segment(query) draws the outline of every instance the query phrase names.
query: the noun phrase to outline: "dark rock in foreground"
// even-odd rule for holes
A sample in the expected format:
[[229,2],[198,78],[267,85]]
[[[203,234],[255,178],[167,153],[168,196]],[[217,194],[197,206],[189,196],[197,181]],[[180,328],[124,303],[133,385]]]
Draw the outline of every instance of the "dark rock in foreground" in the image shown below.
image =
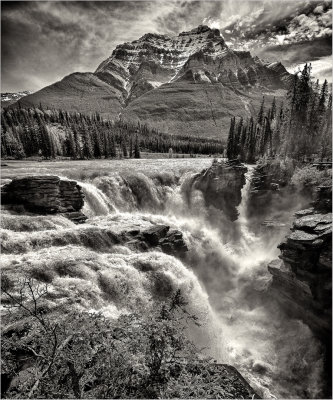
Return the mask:
[[82,223],[87,219],[84,214],[80,211],[84,204],[84,195],[80,186],[75,181],[63,180],[56,176],[43,175],[41,176],[28,176],[13,179],[10,183],[4,185],[1,191],[1,196],[2,204],[6,206],[23,206],[27,211],[35,213],[48,214],[61,213],[76,223]]
[[241,202],[241,190],[245,183],[245,173],[248,169],[238,160],[232,160],[225,162],[214,162],[211,167],[201,173],[195,180],[194,187],[202,192],[207,206],[211,205],[220,210],[227,216],[229,220],[234,221],[238,218],[238,213],[237,208]]

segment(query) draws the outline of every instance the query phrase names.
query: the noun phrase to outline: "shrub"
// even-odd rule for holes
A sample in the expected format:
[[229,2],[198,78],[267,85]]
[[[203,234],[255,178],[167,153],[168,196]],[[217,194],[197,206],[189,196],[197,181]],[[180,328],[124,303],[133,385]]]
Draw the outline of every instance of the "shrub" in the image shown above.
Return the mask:
[[315,167],[311,166],[306,166],[302,167],[297,167],[291,179],[291,183],[300,191],[307,190],[314,191],[312,190],[321,185],[330,185],[331,183],[332,173],[331,169],[319,170]]
[[[12,310],[6,317],[7,329],[3,331],[2,348],[2,371],[8,382],[4,397],[13,398],[146,398],[172,397],[182,394],[188,397],[195,392],[189,385],[191,381],[199,381],[200,371],[204,372],[209,360],[201,360],[194,344],[187,339],[185,332],[188,321],[198,324],[197,318],[186,311],[186,304],[179,290],[173,294],[168,302],[147,311],[146,315],[135,314],[123,315],[117,320],[106,319],[101,314],[81,313],[75,312],[64,315],[57,311],[52,312],[40,304],[48,289],[44,286],[38,286],[33,279],[26,279],[15,284],[3,276],[2,289],[9,301],[6,306]],[[199,363],[203,364],[199,371],[194,366]]]

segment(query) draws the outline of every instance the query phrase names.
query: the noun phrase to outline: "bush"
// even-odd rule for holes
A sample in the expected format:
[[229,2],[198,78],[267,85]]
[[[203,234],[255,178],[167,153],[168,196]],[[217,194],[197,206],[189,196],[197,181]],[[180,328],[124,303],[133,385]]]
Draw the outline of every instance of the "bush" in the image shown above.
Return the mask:
[[315,167],[311,166],[305,166],[303,167],[297,167],[291,179],[291,183],[300,191],[308,190],[313,191],[317,187],[321,185],[331,185],[332,173],[331,169],[319,170]]
[[[168,302],[147,311],[146,315],[135,314],[123,315],[117,320],[109,320],[98,314],[72,312],[64,316],[58,311],[51,312],[45,305],[40,304],[48,290],[47,286],[37,285],[33,279],[26,279],[15,284],[3,277],[2,291],[7,297],[7,305],[12,311],[6,315],[6,325],[10,327],[3,331],[2,348],[2,371],[7,380],[4,397],[11,398],[147,398],[173,397],[183,395],[187,397],[196,392],[190,385],[191,381],[200,382],[200,374],[210,362],[200,359],[198,352],[193,343],[188,340],[185,334],[189,320],[198,325],[197,318],[186,311],[186,303],[178,290]],[[201,366],[199,370],[194,368],[199,362]]]

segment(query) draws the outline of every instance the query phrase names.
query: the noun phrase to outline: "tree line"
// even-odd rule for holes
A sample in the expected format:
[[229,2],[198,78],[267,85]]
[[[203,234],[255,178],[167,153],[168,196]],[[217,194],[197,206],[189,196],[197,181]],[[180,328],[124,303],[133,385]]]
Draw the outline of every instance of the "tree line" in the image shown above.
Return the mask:
[[171,148],[173,153],[200,154],[222,154],[224,149],[221,141],[212,139],[196,138],[188,136],[173,136],[161,133],[155,129],[149,129],[146,125],[139,123],[130,123],[122,120],[112,121],[102,119],[98,113],[91,115],[85,115],[81,113],[71,113],[61,110],[45,110],[41,106],[33,108],[7,108],[1,112],[1,125],[2,129],[1,142],[1,156],[19,159],[38,155],[47,158],[54,158],[58,156],[69,157],[73,159],[114,158],[140,158],[141,151],[160,153],[168,153]]
[[327,80],[321,85],[311,77],[311,64],[306,64],[301,72],[295,73],[287,97],[286,105],[282,103],[278,106],[275,98],[267,108],[263,97],[258,114],[245,120],[241,117],[237,122],[235,117],[231,118],[227,147],[227,157],[231,159],[240,158],[243,162],[253,163],[261,157],[288,157],[299,160],[318,158],[322,160],[332,158],[332,148],[332,94],[329,93]]

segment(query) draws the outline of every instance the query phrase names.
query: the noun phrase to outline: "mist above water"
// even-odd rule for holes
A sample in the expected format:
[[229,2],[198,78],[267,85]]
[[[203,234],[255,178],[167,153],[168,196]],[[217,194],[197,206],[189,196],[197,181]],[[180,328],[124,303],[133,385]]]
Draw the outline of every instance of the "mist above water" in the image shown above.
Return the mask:
[[[205,205],[203,194],[193,186],[196,174],[207,165],[207,161],[192,160],[193,165],[179,168],[173,159],[173,166],[160,171],[156,166],[149,171],[138,168],[137,171],[119,168],[106,173],[107,168],[85,178],[80,182],[86,197],[84,212],[89,218],[86,224],[78,226],[61,217],[41,217],[4,214],[2,224],[2,242],[7,253],[4,257],[4,270],[13,275],[28,273],[52,283],[52,295],[49,300],[51,307],[66,302],[84,310],[103,312],[106,316],[117,318],[120,314],[144,309],[155,302],[166,300],[174,290],[180,289],[189,302],[190,311],[196,313],[203,321],[202,327],[190,332],[197,344],[218,361],[233,364],[263,397],[303,398],[320,396],[322,367],[321,348],[306,325],[299,321],[288,319],[269,296],[270,275],[266,264],[278,255],[277,246],[286,232],[280,231],[269,235],[263,230],[255,233],[246,215],[247,204],[253,168],[248,169],[237,221],[231,224],[221,211]],[[138,253],[114,242],[110,232],[117,233],[128,230],[148,228],[156,224],[165,224],[182,231],[189,249],[184,261],[157,251]],[[66,171],[62,170],[60,175],[66,176]],[[294,210],[288,210],[291,217]]]

